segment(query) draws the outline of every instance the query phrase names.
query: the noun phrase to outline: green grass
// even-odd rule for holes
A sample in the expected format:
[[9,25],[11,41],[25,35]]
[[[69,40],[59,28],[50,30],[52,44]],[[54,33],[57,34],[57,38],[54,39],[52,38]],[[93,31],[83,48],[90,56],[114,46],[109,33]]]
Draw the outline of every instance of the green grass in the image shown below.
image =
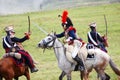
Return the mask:
[[[31,80],[58,80],[59,74],[60,76],[61,71],[58,67],[56,58],[52,49],[50,50],[46,50],[44,54],[42,49],[40,49],[36,48],[38,42],[46,36],[45,34],[41,32],[38,28],[34,26],[33,22],[37,23],[39,25],[48,32],[55,31],[58,33],[62,32],[61,21],[57,16],[62,13],[63,10],[54,10],[50,11],[38,12],[33,13],[29,13],[18,15],[12,15],[4,16],[0,16],[0,43],[1,41],[0,50],[0,57],[1,55],[1,58],[4,53],[4,51],[2,47],[2,37],[5,36],[4,27],[11,24],[15,26],[16,36],[21,37],[25,36],[24,35],[24,32],[27,32],[28,26],[27,16],[29,15],[31,20],[31,28],[32,34],[30,40],[27,41],[23,43],[24,48],[31,53],[31,54],[39,63],[40,64],[36,66],[39,68],[39,72],[30,74],[31,78]],[[71,8],[67,9],[69,13],[69,16],[72,20],[74,24],[74,27],[76,27],[78,35],[85,41],[87,42],[87,32],[89,31],[88,24],[93,21],[97,23],[97,31],[101,33],[101,35],[104,35],[106,30],[105,29],[104,17],[103,15],[105,14],[107,19],[108,25],[108,39],[109,45],[108,50],[109,54],[118,67],[120,67],[119,59],[120,57],[120,3],[116,3],[114,4],[103,5],[95,6],[91,6],[83,7]],[[106,72],[111,76],[111,80],[117,80],[117,77],[109,66],[106,68]],[[79,80],[79,72],[73,72],[72,75],[73,80]],[[96,80],[96,74],[94,70],[90,75],[90,80]],[[25,80],[25,77],[21,77],[20,80]],[[66,80],[66,77],[63,79]]]

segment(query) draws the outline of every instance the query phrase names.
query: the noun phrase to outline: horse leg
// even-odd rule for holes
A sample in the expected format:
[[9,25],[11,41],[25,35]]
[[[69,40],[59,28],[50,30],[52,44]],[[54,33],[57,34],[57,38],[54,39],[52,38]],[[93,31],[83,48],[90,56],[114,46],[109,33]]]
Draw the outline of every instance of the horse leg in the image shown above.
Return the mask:
[[81,80],[83,80],[83,74],[81,70],[80,72],[80,76]]
[[88,77],[89,79],[89,74],[91,71],[90,72],[88,71],[86,75],[87,79],[88,80],[89,80]]
[[81,80],[83,80],[84,77],[84,80],[88,80],[89,72],[88,73],[85,69],[85,71],[81,71],[81,75],[79,76],[81,76]]
[[105,72],[106,79],[104,80],[110,80],[110,76],[106,73]]
[[89,67],[88,69],[87,67],[85,71],[81,71],[81,75],[79,76],[81,76],[81,80],[83,80],[84,77],[84,80],[90,80],[88,79],[89,77],[89,73],[92,71],[93,67]]
[[67,80],[71,80],[71,71],[70,73],[66,73],[67,77]]
[[27,80],[30,80],[30,77],[28,67],[25,72],[25,76]]
[[99,74],[97,72],[97,80],[99,80]]
[[[99,76],[102,80],[110,80],[110,76],[107,73],[104,73],[104,75],[102,76],[98,74],[97,78],[98,78],[98,80],[99,80]],[[103,77],[103,76],[105,76]]]
[[66,74],[63,70],[60,76],[59,75],[59,80],[62,80],[63,78]]
[[100,79],[102,80],[106,80],[106,78],[105,73],[101,73],[100,75]]
[[[103,69],[95,68],[96,71],[98,76],[97,77],[100,78],[100,80],[106,80],[106,76],[105,73]],[[99,80],[99,79],[98,80]]]

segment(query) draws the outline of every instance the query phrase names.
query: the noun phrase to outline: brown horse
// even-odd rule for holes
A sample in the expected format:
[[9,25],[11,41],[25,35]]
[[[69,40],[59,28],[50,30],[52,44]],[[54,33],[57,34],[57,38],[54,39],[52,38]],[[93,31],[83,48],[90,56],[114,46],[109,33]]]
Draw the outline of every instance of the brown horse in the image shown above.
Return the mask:
[[27,80],[30,80],[29,69],[28,71],[28,66],[25,65],[25,63],[21,63],[23,64],[19,66],[14,63],[13,58],[9,57],[5,57],[7,58],[2,58],[0,61],[0,80],[2,80],[2,78],[5,78],[5,80],[12,80],[14,78],[16,80],[18,80],[20,76],[24,75],[25,77],[26,75]]

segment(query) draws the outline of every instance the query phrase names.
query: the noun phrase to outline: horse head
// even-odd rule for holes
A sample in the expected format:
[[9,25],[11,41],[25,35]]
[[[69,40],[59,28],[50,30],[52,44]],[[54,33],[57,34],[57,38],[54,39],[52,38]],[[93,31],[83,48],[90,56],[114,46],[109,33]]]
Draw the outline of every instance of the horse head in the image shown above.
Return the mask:
[[42,48],[46,49],[44,48],[49,48],[53,47],[54,43],[56,39],[55,33],[51,33],[49,34],[43,39],[38,43],[38,47]]

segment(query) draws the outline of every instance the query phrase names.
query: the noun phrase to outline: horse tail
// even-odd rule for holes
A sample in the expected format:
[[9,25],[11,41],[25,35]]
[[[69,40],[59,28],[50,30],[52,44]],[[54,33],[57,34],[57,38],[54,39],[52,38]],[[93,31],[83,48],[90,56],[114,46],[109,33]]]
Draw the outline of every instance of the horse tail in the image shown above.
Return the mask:
[[109,62],[110,66],[115,73],[116,74],[120,76],[120,69],[118,69],[118,68],[112,60],[111,58]]

